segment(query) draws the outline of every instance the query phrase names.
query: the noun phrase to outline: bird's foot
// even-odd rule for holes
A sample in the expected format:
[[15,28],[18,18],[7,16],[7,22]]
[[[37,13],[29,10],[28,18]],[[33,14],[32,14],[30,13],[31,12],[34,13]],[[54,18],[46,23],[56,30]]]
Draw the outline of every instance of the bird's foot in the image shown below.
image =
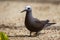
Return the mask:
[[37,31],[34,35],[35,37],[39,35],[39,33]]
[[29,37],[36,37],[36,35],[29,35]]

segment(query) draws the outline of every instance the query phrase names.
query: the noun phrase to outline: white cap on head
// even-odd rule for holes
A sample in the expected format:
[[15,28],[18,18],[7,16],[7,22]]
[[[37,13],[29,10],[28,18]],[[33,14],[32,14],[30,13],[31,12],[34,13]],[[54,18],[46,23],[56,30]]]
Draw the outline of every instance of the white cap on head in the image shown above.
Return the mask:
[[30,8],[31,10],[31,6],[27,5],[26,7],[25,5],[25,9],[26,9]]
[[[21,13],[25,11],[31,11],[32,10],[31,6],[28,5],[27,7],[26,5],[23,11],[21,11]],[[28,10],[28,8],[29,8],[29,9]]]

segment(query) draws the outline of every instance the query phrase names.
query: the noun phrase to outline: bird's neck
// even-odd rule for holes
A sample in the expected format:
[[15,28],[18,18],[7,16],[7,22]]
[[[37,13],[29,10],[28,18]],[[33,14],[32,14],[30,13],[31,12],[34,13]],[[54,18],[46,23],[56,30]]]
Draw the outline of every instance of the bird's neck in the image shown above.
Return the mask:
[[26,12],[26,16],[25,19],[28,19],[26,20],[31,19],[33,18],[32,14],[32,10],[31,12]]

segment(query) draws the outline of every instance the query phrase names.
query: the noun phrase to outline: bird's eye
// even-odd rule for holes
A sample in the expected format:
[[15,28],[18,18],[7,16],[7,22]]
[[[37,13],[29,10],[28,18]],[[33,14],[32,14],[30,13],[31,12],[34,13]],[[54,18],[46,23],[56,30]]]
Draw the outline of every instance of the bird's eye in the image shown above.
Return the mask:
[[29,7],[28,9],[30,9]]

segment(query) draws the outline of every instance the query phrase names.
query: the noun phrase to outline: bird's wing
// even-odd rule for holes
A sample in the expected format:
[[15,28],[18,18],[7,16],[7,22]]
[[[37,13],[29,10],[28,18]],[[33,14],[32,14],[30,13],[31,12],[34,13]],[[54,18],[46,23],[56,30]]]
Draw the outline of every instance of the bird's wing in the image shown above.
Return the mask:
[[48,20],[41,21],[35,18],[34,18],[36,23],[42,24],[46,24],[50,21]]
[[35,26],[37,26],[37,28],[42,27],[44,27],[44,24],[39,20],[35,18],[34,21]]
[[36,28],[41,28],[50,26],[54,24],[57,24],[55,23],[49,23],[49,20],[47,20],[41,21],[35,18],[35,22],[34,20],[36,26],[38,27]]
[[39,23],[41,23],[41,21],[35,18],[34,17],[34,22]]
[[56,23],[49,23],[49,20],[45,20],[41,21],[35,18],[34,19],[33,27],[40,29],[41,27],[41,29],[48,26],[55,24]]

